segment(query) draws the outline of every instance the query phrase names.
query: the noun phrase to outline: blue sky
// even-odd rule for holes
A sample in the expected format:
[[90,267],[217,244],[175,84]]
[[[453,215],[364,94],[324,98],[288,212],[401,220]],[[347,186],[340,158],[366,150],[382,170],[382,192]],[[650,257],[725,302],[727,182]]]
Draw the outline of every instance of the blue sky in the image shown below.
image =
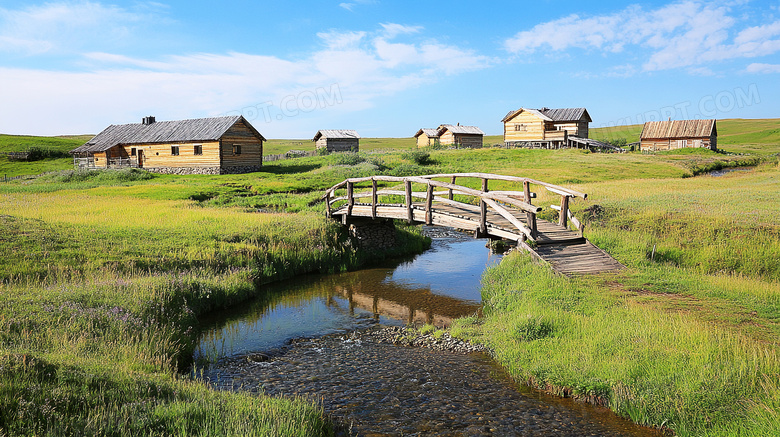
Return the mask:
[[367,0],[274,2],[256,1],[221,3],[190,1],[0,1],[0,133],[42,135],[96,133],[111,124],[139,122],[144,115],[155,115],[159,121],[242,113],[266,138],[311,138],[318,129],[356,129],[363,137],[411,137],[419,128],[448,123],[480,126],[487,134],[501,134],[501,117],[519,107],[586,107],[594,121],[592,127],[614,126],[668,118],[780,118],[780,1],[649,1],[633,3],[564,1],[504,2],[448,1],[444,2]]

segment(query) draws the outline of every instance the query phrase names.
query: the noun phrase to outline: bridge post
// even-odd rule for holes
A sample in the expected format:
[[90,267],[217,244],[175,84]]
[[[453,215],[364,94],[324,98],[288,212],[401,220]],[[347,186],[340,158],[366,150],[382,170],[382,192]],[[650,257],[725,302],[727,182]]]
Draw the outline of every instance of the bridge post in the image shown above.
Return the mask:
[[332,192],[330,191],[326,193],[325,201],[326,207],[326,217],[328,218],[332,218],[332,209],[330,201]]
[[347,194],[348,200],[347,215],[351,217],[355,201],[354,200],[354,191],[353,182],[349,181],[347,181]]
[[[483,237],[487,235],[487,205],[483,198],[480,198],[480,223],[479,232]],[[483,193],[488,193],[488,179],[484,178],[482,180],[482,189]]]
[[[448,191],[448,196],[449,200],[453,200],[454,199],[454,195],[453,190],[451,187]],[[454,185],[455,185],[456,179],[457,178],[456,176],[452,176],[451,179],[451,184]]]
[[376,179],[372,179],[372,219],[376,219],[377,215],[377,205],[378,201],[377,188],[377,183]]
[[405,179],[405,200],[407,211],[407,219],[410,224],[414,221],[412,205],[412,192],[411,181]]
[[560,212],[559,225],[567,229],[568,219],[569,201],[569,196],[565,195],[561,195],[561,207]]
[[[536,214],[527,211],[526,216],[526,221],[530,228],[531,232],[532,238],[536,239],[538,235],[537,231],[537,227]],[[524,196],[524,201],[530,205],[531,203],[530,183],[527,179],[523,182]]]
[[433,195],[433,185],[429,183],[427,188],[426,203],[426,225],[432,225],[433,217],[432,209]]

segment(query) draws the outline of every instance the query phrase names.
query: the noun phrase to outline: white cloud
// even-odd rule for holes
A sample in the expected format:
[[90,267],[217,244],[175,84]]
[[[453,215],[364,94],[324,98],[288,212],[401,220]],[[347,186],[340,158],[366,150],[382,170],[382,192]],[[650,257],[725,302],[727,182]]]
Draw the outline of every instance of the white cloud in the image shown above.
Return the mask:
[[753,63],[748,65],[746,69],[746,73],[769,74],[775,74],[780,73],[780,64]]
[[689,67],[689,71],[696,74],[703,73],[704,64],[711,62],[768,55],[780,52],[780,21],[760,26],[749,27],[739,31],[733,37],[734,29],[746,18],[734,16],[730,8],[719,3],[687,0],[673,3],[651,10],[646,10],[639,6],[631,6],[612,14],[584,17],[575,14],[537,25],[529,30],[522,31],[505,41],[504,46],[507,51],[517,54],[548,53],[561,53],[573,48],[598,51],[608,55],[624,52],[631,46],[631,55],[645,56],[641,66],[644,71],[653,71]]
[[343,8],[351,12],[353,11],[355,6],[360,5],[366,5],[375,4],[378,2],[375,0],[355,0],[351,2],[347,2],[339,3],[339,7]]
[[[159,22],[150,15],[131,11],[114,6],[92,2],[88,1],[48,3],[38,6],[29,6],[23,9],[13,10],[0,8],[0,52],[15,52],[27,55],[38,54],[55,51],[59,54],[77,52],[87,45],[112,43],[117,44],[127,40],[137,26],[143,27],[153,21]],[[142,4],[138,6],[151,6]]]
[[[441,76],[485,68],[492,60],[467,50],[433,41],[401,43],[391,40],[387,34],[412,34],[423,30],[410,26],[388,25],[371,32],[332,31],[319,34],[323,47],[305,56],[294,59],[234,52],[222,54],[205,53],[161,57],[153,59],[96,51],[81,56],[82,72],[48,71],[14,68],[0,68],[0,82],[14,85],[0,88],[0,100],[14,105],[0,105],[0,132],[24,133],[23,126],[32,124],[28,120],[46,119],[47,134],[95,132],[112,123],[132,122],[141,114],[155,114],[161,119],[169,119],[216,115],[272,103],[277,106],[287,98],[337,86],[343,101],[326,111],[310,113],[307,117],[323,117],[327,113],[357,111],[373,106],[387,96],[439,80]],[[301,119],[280,121],[258,127],[264,134],[294,136],[302,128]],[[286,129],[283,133],[272,129]]]
[[403,25],[395,23],[379,23],[383,28],[385,32],[384,36],[389,39],[395,38],[396,36],[404,34],[413,34],[418,33],[423,30],[423,26],[411,26]]

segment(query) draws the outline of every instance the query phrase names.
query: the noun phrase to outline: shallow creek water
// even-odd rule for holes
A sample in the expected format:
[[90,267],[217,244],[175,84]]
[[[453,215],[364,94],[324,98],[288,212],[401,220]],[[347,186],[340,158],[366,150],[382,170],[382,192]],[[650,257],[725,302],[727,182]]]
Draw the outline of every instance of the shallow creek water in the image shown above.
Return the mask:
[[484,353],[465,354],[422,347],[401,346],[374,341],[370,334],[386,326],[430,323],[444,328],[455,318],[480,311],[479,281],[483,270],[501,260],[485,247],[485,241],[469,239],[457,234],[445,233],[434,239],[433,247],[422,255],[394,264],[337,275],[304,277],[267,287],[266,297],[214,316],[206,325],[195,359],[204,364],[192,372],[221,389],[289,396],[302,396],[319,402],[340,427],[339,435],[501,435],[556,436],[657,436],[657,432],[636,426],[605,409],[546,395],[516,383]]

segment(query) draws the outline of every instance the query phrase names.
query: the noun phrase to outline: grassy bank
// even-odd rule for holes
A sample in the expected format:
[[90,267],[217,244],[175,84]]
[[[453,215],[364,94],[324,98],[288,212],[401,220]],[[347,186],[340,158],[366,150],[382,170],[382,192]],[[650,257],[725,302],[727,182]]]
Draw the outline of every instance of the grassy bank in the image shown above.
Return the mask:
[[[309,272],[339,271],[356,267],[389,253],[365,253],[354,248],[341,227],[317,214],[261,214],[234,208],[204,208],[196,201],[140,198],[124,190],[144,187],[149,180],[140,179],[123,187],[73,188],[73,183],[100,183],[95,181],[48,181],[45,188],[11,189],[0,196],[0,282],[0,434],[15,435],[320,435],[332,432],[321,408],[307,400],[266,398],[216,392],[177,376],[187,365],[196,344],[198,317],[258,295],[257,285]],[[422,250],[423,241],[417,232],[400,229],[401,254]]]
[[780,434],[779,340],[780,330],[780,202],[774,194],[780,189],[780,170],[774,162],[747,173],[736,172],[723,177],[613,181],[585,184],[582,189],[590,194],[588,202],[578,204],[578,215],[585,217],[589,227],[585,235],[629,267],[620,274],[570,278],[561,277],[523,255],[513,255],[483,276],[483,297],[486,303],[485,320],[463,320],[455,331],[487,343],[495,350],[496,358],[518,379],[551,392],[603,404],[640,424],[667,428],[682,436],[760,436]]

